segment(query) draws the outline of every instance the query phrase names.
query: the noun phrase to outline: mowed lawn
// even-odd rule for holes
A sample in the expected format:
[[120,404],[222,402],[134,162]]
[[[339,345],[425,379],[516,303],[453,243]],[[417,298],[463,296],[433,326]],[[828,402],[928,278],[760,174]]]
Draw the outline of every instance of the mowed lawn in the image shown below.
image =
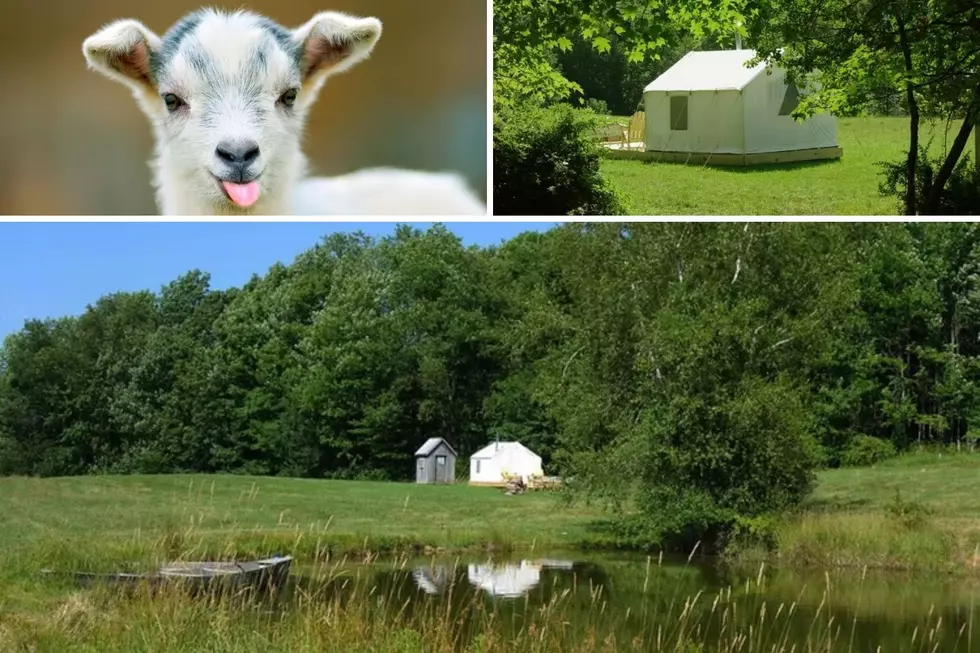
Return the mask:
[[[881,196],[878,189],[884,174],[879,162],[900,162],[908,148],[908,120],[899,116],[840,119],[838,139],[844,151],[841,160],[751,167],[720,167],[618,160],[604,160],[601,165],[602,172],[624,198],[632,215],[896,215],[899,210],[898,198]],[[953,121],[946,133],[946,123],[923,124],[919,138],[924,144],[931,140],[931,152],[942,153],[960,125]]]
[[[395,483],[213,475],[164,475],[156,476],[96,476],[42,479],[17,477],[0,479],[0,558],[18,559],[18,566],[100,562],[171,555],[223,554],[241,556],[288,552],[302,558],[364,552],[484,549],[568,549],[609,544],[595,524],[611,516],[597,508],[564,504],[558,495],[544,491],[509,497],[497,489],[461,485],[437,486]],[[820,471],[815,491],[805,504],[802,520],[791,520],[794,529],[830,521],[839,538],[851,539],[866,531],[867,519],[890,521],[889,510],[900,492],[902,501],[922,503],[945,530],[980,533],[980,506],[975,499],[980,473],[980,455],[914,454],[866,468]]]
[[286,549],[309,553],[323,546],[345,551],[432,547],[457,548],[577,545],[588,537],[590,524],[603,515],[599,511],[565,506],[554,493],[539,492],[507,497],[501,490],[466,486],[255,477],[226,475],[162,475],[158,476],[96,476],[42,479],[17,477],[0,479],[0,551],[56,549],[50,557],[99,558],[108,549],[160,550],[160,537],[180,538],[182,549],[193,548],[197,542],[259,554],[265,549]]
[[827,569],[839,567],[929,570],[944,573],[977,575],[980,571],[980,508],[975,497],[980,474],[980,454],[935,454],[920,453],[903,456],[871,467],[828,470],[819,474],[816,488],[799,515],[783,520],[778,527],[778,552],[765,556],[788,566]]
[[937,517],[977,521],[980,527],[980,504],[977,500],[977,492],[980,485],[980,454],[932,453],[918,453],[904,455],[867,468],[849,468],[829,470],[820,473],[815,491],[807,502],[808,507],[822,510],[873,511],[885,509],[895,504],[897,500],[920,503],[926,507]]

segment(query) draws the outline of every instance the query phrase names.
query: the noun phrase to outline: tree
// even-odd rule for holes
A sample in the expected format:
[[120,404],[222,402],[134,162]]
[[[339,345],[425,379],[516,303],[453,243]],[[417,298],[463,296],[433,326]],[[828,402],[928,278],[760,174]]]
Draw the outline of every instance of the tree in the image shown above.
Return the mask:
[[[968,141],[980,109],[980,5],[975,0],[861,0],[796,0],[761,5],[750,17],[748,29],[757,40],[760,58],[781,62],[790,72],[790,79],[802,86],[806,75],[814,76],[820,85],[808,84],[809,92],[794,114],[803,117],[817,110],[829,110],[841,116],[858,112],[878,99],[882,92],[903,96],[910,120],[904,203],[906,214],[937,214],[944,192]],[[924,117],[962,118],[962,123],[933,178],[924,181],[925,197],[917,197],[917,172],[921,155],[920,124]]]
[[495,100],[508,102],[532,97],[538,100],[560,99],[581,88],[563,77],[554,67],[553,53],[557,50],[565,52],[572,50],[574,41],[581,37],[600,53],[609,52],[615,39],[630,62],[640,62],[646,59],[658,60],[667,46],[683,33],[689,33],[696,38],[716,34],[736,34],[744,20],[745,0],[720,3],[707,3],[696,0],[669,2],[642,0],[551,0],[544,2],[533,0],[502,0],[494,4],[494,78]]

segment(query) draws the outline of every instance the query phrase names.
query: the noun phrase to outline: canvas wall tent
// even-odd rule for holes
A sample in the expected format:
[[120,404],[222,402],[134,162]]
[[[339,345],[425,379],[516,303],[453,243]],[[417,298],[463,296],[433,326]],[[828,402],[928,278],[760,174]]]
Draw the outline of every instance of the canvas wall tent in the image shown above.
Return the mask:
[[534,453],[523,445],[517,442],[494,442],[481,449],[472,455],[470,459],[470,484],[477,485],[501,485],[505,483],[504,474],[521,476],[526,483],[532,475],[543,476],[541,457]]
[[790,114],[798,104],[799,95],[796,86],[786,83],[785,72],[777,66],[768,67],[762,63],[747,68],[745,64],[755,56],[754,50],[691,51],[644,89],[644,101],[646,120],[646,151],[662,153],[665,160],[736,165],[839,157],[841,153],[837,138],[837,119],[823,112],[799,123]]

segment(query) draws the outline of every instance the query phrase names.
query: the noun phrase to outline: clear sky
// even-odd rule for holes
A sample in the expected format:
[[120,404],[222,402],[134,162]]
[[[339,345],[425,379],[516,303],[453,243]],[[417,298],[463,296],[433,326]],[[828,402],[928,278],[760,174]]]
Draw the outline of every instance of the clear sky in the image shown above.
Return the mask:
[[[103,295],[117,291],[158,290],[165,284],[194,268],[210,273],[212,288],[221,289],[244,284],[254,273],[263,274],[276,262],[288,263],[329,233],[358,231],[379,237],[393,232],[395,223],[0,223],[0,340],[23,327],[25,320],[77,315]],[[527,230],[544,231],[556,223],[460,223],[445,223],[467,245],[491,246]],[[433,223],[411,222],[423,230]]]

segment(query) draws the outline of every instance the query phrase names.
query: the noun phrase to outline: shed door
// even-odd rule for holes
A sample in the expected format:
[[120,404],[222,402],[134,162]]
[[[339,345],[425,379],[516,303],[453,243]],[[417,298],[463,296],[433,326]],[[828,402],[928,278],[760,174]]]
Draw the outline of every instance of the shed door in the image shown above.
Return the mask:
[[428,479],[425,476],[425,458],[420,457],[416,459],[417,461],[417,482],[422,483],[427,482]]
[[448,480],[447,467],[447,457],[444,455],[436,455],[436,467],[435,478],[436,482],[440,482],[444,483]]

